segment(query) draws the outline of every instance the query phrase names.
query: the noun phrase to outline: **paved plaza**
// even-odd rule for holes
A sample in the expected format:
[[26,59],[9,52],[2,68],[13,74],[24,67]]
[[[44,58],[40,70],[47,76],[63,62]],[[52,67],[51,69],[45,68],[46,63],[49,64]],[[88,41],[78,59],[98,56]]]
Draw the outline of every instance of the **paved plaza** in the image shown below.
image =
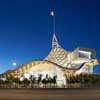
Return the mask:
[[100,100],[100,90],[98,89],[1,89],[0,92],[0,100]]

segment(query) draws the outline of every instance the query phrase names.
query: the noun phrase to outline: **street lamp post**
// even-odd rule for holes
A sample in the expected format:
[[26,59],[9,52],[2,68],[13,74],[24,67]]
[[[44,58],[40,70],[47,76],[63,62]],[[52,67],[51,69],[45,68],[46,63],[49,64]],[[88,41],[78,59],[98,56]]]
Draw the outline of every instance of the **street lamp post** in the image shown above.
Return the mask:
[[[13,67],[17,68],[17,64],[16,61],[13,61],[12,64]],[[17,80],[18,78],[18,70],[17,72]]]

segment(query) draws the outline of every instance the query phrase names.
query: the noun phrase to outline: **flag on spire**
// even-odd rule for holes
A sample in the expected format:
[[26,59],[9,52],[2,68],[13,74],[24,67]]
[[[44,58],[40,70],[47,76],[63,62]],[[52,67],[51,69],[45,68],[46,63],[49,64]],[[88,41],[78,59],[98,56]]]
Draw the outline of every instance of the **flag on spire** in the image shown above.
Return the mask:
[[51,11],[50,14],[52,16],[54,16],[54,11]]

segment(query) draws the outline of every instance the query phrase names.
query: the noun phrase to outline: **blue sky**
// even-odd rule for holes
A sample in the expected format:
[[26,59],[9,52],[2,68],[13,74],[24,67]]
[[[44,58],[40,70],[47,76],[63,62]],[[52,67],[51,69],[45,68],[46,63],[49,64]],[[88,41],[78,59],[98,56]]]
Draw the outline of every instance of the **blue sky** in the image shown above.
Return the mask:
[[[51,49],[52,29],[52,19],[50,15],[49,16],[50,10],[55,9],[56,25],[56,34],[58,38],[60,45],[67,50],[71,50],[71,51],[78,47],[86,47],[95,49],[97,54],[97,58],[99,58],[100,60],[100,27],[100,0],[0,0],[0,72],[4,72],[6,70],[15,68],[12,65],[12,61],[15,59],[18,65],[37,59],[41,59],[48,55],[48,54]],[[95,71],[100,71],[100,67],[97,67]]]

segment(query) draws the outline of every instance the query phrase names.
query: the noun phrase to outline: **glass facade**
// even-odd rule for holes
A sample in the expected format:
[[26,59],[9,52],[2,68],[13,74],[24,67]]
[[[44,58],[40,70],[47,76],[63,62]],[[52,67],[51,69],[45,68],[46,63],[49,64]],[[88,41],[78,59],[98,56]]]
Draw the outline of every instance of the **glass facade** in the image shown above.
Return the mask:
[[79,51],[79,56],[80,58],[84,58],[91,59],[91,52]]
[[90,59],[95,59],[96,53],[94,52],[96,51],[88,48],[78,48],[75,53],[79,56],[77,57]]

